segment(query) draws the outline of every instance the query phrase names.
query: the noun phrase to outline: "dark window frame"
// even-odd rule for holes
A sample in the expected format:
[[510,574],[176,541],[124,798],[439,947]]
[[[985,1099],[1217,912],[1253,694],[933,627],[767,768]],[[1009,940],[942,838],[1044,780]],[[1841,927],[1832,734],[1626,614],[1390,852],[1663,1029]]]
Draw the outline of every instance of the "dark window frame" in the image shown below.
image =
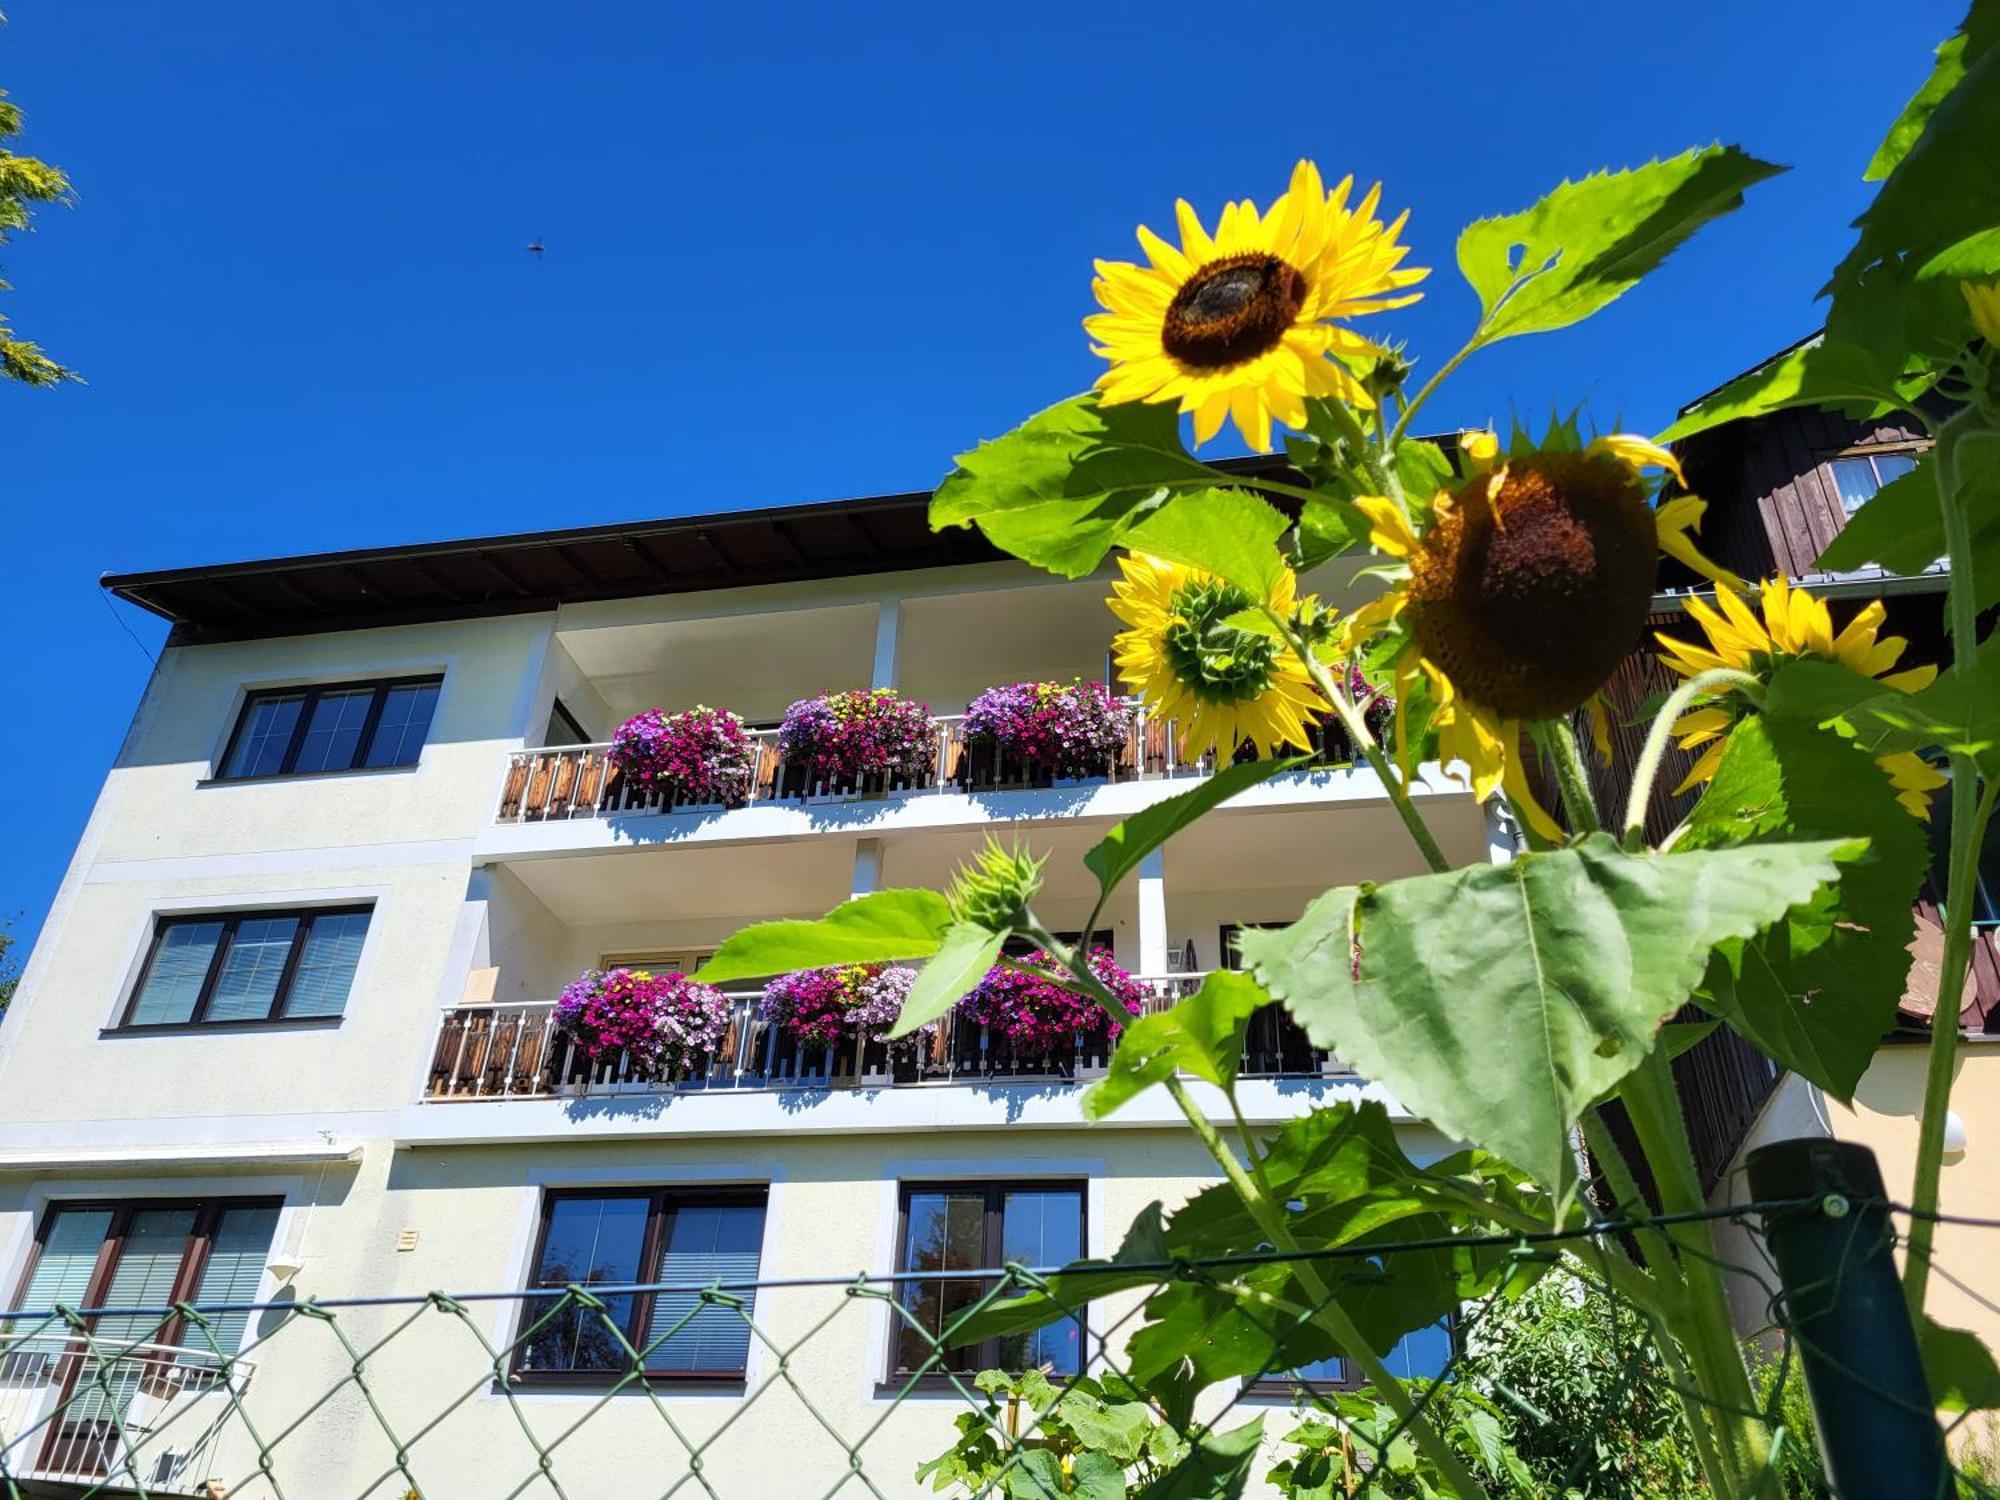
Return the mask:
[[1861,506],[1848,507],[1842,495],[1835,466],[1843,460],[1863,460],[1868,462],[1876,483],[1875,494],[1887,484],[1874,460],[1882,456],[1905,457],[1919,463],[1935,444],[1925,439],[1911,439],[1907,441],[1883,443],[1823,451],[1819,461],[1828,491],[1843,517],[1850,519]]
[[[976,1192],[985,1195],[981,1259],[988,1267],[1001,1265],[1006,1195],[1011,1192],[1073,1191],[1078,1204],[1078,1243],[1085,1258],[1089,1255],[1088,1179],[1064,1176],[1047,1178],[965,1179],[912,1179],[899,1182],[894,1268],[900,1275],[908,1260],[911,1198],[924,1193],[971,1195]],[[901,1366],[899,1356],[904,1319],[899,1315],[891,1315],[884,1390],[901,1390],[914,1380],[921,1389],[936,1386],[955,1388],[966,1372],[931,1371],[919,1376]],[[1089,1344],[1089,1303],[1077,1310],[1076,1319],[1080,1327],[1078,1376],[1088,1371],[1091,1359]],[[979,1343],[973,1372],[998,1366],[1000,1340],[996,1337]],[[1075,1377],[1059,1373],[1058,1381]]]
[[[191,1301],[213,1249],[215,1231],[225,1210],[276,1208],[282,1213],[284,1202],[282,1195],[195,1195],[177,1196],[64,1198],[51,1200],[43,1210],[10,1306],[21,1309],[51,1233],[61,1213],[108,1210],[113,1218],[100,1245],[81,1308],[102,1307],[134,1216],[147,1211],[193,1208],[196,1214],[168,1302],[175,1306]],[[177,1314],[145,1342],[177,1346],[185,1329],[185,1318]]]
[[[1299,1393],[1355,1391],[1368,1383],[1366,1378],[1354,1361],[1344,1356],[1337,1356],[1343,1373],[1338,1379],[1304,1378],[1267,1373],[1244,1386],[1245,1394],[1256,1397],[1290,1397]],[[1461,1352],[1459,1317],[1454,1314],[1444,1320],[1450,1339],[1453,1358]],[[1427,1323],[1426,1329],[1437,1325]],[[1423,1329],[1412,1331],[1412,1336]]]
[[[339,1024],[345,1017],[345,1000],[340,1013],[291,1016],[286,1014],[298,968],[314,920],[320,917],[366,915],[373,925],[374,903],[363,902],[332,906],[285,908],[258,908],[221,912],[190,912],[156,916],[146,957],[112,1031],[142,1033],[265,1027],[276,1025],[323,1026]],[[298,924],[273,995],[271,1012],[264,1016],[212,1021],[204,1019],[230,951],[236,931],[244,921],[296,918]],[[177,926],[219,922],[224,926],[188,1020],[171,1022],[140,1022],[133,1019],[168,931]]]
[[[417,758],[373,767],[367,761],[389,694],[397,688],[428,686],[442,688],[443,673],[426,673],[391,678],[336,681],[247,690],[211,780],[218,782],[260,781],[297,776],[341,775],[359,771],[403,769],[419,764]],[[319,700],[328,695],[354,692],[369,689],[373,695],[349,764],[302,772],[294,770]],[[298,695],[304,699],[277,771],[239,774],[229,770],[255,709],[261,702]],[[427,724],[424,740],[418,747],[418,757],[429,742],[430,728]]]
[[[668,1238],[669,1216],[675,1208],[694,1206],[756,1206],[763,1210],[766,1229],[769,1222],[769,1184],[699,1184],[674,1186],[572,1186],[543,1190],[533,1249],[528,1268],[526,1290],[535,1291],[556,1204],[563,1201],[620,1199],[648,1202],[648,1213],[639,1256],[644,1281],[657,1281]],[[633,1390],[655,1383],[742,1387],[747,1379],[748,1350],[743,1369],[715,1371],[645,1370],[636,1379],[623,1370],[559,1370],[522,1368],[528,1331],[547,1310],[548,1298],[524,1298],[508,1357],[509,1385],[596,1388],[628,1380]],[[649,1292],[632,1295],[632,1314],[621,1330],[633,1348],[643,1348],[657,1294]],[[764,1246],[759,1242],[759,1267],[761,1275]]]

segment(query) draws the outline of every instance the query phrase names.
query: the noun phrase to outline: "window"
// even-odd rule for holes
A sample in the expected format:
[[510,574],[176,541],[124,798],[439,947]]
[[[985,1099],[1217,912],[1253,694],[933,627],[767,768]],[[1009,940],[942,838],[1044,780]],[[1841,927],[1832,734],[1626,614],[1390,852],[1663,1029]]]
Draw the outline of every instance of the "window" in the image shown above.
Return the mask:
[[514,1357],[519,1380],[600,1383],[629,1369],[629,1358],[606,1318],[640,1354],[648,1377],[739,1381],[744,1376],[750,1340],[751,1292],[739,1287],[743,1308],[704,1303],[698,1289],[717,1282],[734,1286],[757,1279],[767,1194],[762,1187],[707,1190],[647,1189],[549,1193],[530,1286],[663,1284],[669,1289],[607,1297],[605,1313],[568,1308],[548,1318],[553,1303],[537,1299],[524,1307],[522,1340]]
[[[61,1304],[74,1307],[160,1307],[183,1301],[198,1304],[239,1303],[255,1300],[281,1209],[276,1200],[220,1199],[60,1204],[44,1217],[14,1306],[31,1311]],[[153,1315],[101,1316],[91,1321],[97,1338],[181,1345],[209,1354],[211,1335],[217,1348],[233,1354],[240,1346],[249,1321],[247,1311],[212,1314],[207,1332],[187,1332],[177,1318],[163,1327]]]
[[[1403,1336],[1383,1360],[1390,1374],[1405,1380],[1432,1379],[1443,1376],[1455,1353],[1455,1339],[1450,1318]],[[1364,1382],[1359,1369],[1339,1356],[1303,1363],[1290,1372],[1271,1371],[1252,1384],[1252,1389],[1264,1395],[1318,1387],[1354,1387]]]
[[[1080,1183],[1016,1182],[989,1184],[904,1184],[897,1270],[924,1273],[974,1271],[1013,1262],[1032,1267],[1056,1266],[1082,1258],[1084,1239],[1083,1187]],[[1060,1376],[1080,1373],[1083,1363],[1083,1314],[1028,1332],[939,1352],[933,1364],[933,1341],[987,1291],[991,1278],[968,1276],[902,1282],[897,1293],[903,1310],[894,1320],[891,1366],[894,1373],[1042,1368]]]
[[1828,461],[1845,512],[1850,516],[1889,482],[1911,472],[1916,467],[1920,451],[1908,449],[1895,449],[1838,456]]
[[162,918],[158,921],[149,955],[121,1023],[123,1027],[206,1025],[335,1018],[343,1011],[369,923],[369,907],[339,908]]
[[219,779],[242,779],[415,765],[424,745],[441,687],[441,678],[429,677],[250,692],[223,758]]
[[543,747],[577,746],[590,743],[590,738],[576,718],[562,701],[558,698],[553,701],[550,717],[543,738]]

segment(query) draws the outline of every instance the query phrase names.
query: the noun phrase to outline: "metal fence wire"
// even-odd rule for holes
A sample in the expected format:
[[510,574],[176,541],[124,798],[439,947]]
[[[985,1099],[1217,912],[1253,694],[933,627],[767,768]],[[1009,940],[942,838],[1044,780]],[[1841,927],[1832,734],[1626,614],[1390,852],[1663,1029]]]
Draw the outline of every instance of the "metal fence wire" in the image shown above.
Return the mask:
[[[1389,1257],[1436,1246],[1410,1243],[1066,1269],[1021,1266],[746,1282],[601,1284],[527,1290],[106,1308],[61,1306],[0,1312],[0,1495],[456,1499],[463,1497],[851,1496],[1142,1497],[1427,1495],[1406,1422],[1358,1391],[1287,1365],[1277,1351],[1320,1307],[1270,1296],[1265,1268],[1345,1261],[1381,1268]],[[1510,1299],[1497,1293],[1457,1311],[1441,1372],[1404,1383],[1418,1411],[1445,1424],[1490,1495],[1633,1494],[1585,1471],[1530,1476],[1514,1453],[1574,1439],[1526,1393],[1491,1377],[1491,1355],[1510,1338]],[[1597,1393],[1606,1412],[1632,1405],[1645,1387],[1698,1401],[1643,1312],[1599,1273],[1611,1242],[1671,1219],[1600,1219],[1561,1233],[1454,1238],[1505,1253],[1605,1320],[1600,1345],[1614,1354]],[[1181,1410],[1146,1395],[1130,1377],[1132,1341],[1152,1292],[1185,1283],[1220,1291],[1217,1317],[1175,1333],[1189,1348],[1219,1333],[1266,1351],[1253,1374],[1215,1385]],[[1012,1297],[1092,1283],[1117,1286],[1060,1308],[1081,1332],[1083,1378],[969,1367],[962,1334],[979,1315]],[[1745,1229],[1757,1263],[1717,1263],[1766,1309],[1764,1412],[1781,1452],[1811,1448],[1787,1377],[1803,1346],[1758,1235],[1767,1215],[1816,1210],[1816,1202],[1750,1203],[1713,1212]],[[651,1356],[697,1322],[722,1317],[752,1349],[742,1380],[702,1386],[660,1379]],[[522,1379],[522,1353],[555,1335],[592,1350],[589,1383],[553,1386]],[[978,1296],[937,1328],[924,1315],[926,1285],[978,1282]],[[1834,1494],[1808,1467],[1771,1475],[1769,1495]],[[1960,1494],[1997,1495],[1974,1449],[1958,1443]],[[644,1343],[631,1341],[628,1297],[681,1311],[651,1318]],[[897,1374],[883,1375],[887,1343],[916,1353]],[[1939,1275],[1997,1314],[2000,1309],[1940,1265]],[[919,1469],[956,1445],[961,1462]],[[1247,1447],[1238,1438],[1259,1413],[1263,1429]]]

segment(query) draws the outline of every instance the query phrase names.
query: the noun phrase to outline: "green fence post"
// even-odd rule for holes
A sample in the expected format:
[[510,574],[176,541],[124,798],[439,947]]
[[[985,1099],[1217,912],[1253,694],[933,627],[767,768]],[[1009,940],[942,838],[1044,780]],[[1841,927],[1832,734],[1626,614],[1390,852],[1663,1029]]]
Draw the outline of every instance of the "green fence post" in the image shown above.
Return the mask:
[[1747,1157],[1750,1192],[1759,1201],[1813,1199],[1813,1206],[1774,1211],[1763,1217],[1763,1233],[1784,1287],[1787,1329],[1797,1342],[1829,1481],[1840,1496],[1951,1497],[1951,1471],[1892,1251],[1894,1240],[1881,1173],[1873,1152],[1861,1145],[1821,1138],[1780,1141],[1754,1150]]

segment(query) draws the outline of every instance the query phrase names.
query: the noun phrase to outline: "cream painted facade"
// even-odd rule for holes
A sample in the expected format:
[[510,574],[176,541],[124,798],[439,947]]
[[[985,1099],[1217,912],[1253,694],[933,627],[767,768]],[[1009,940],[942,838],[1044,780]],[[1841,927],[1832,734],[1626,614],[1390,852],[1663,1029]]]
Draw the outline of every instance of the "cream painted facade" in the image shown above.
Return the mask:
[[[546,1191],[612,1185],[766,1186],[760,1278],[844,1277],[894,1266],[901,1182],[1042,1179],[1083,1182],[1088,1251],[1108,1254],[1146,1203],[1179,1203],[1215,1175],[1162,1097],[1143,1098],[1111,1125],[1085,1126],[1072,1082],[987,1080],[860,1088],[635,1089],[585,1096],[430,1098],[444,1013],[476,1003],[545,1003],[580,969],[619,954],[704,952],[748,920],[819,914],[852,894],[889,885],[937,885],[994,828],[1052,855],[1043,914],[1055,929],[1083,922],[1091,888],[1078,857],[1118,819],[1192,784],[1184,777],[1104,785],[759,805],[716,813],[638,813],[508,825],[495,818],[512,755],[541,746],[557,698],[597,740],[637,708],[710,703],[771,720],[794,698],[847,686],[895,686],[950,714],[986,685],[1034,677],[1101,676],[1111,628],[1101,580],[1067,585],[999,564],[617,601],[394,627],[167,648],[106,782],[0,1036],[0,1292],[12,1303],[51,1207],[83,1201],[264,1196],[283,1200],[269,1258],[260,1299],[514,1292],[527,1284]],[[1288,775],[1236,800],[1152,858],[1110,911],[1111,942],[1126,968],[1156,974],[1190,950],[1199,970],[1220,964],[1223,925],[1288,920],[1328,884],[1413,873],[1417,863],[1371,774],[1347,769]],[[119,1026],[161,917],[361,905],[371,914],[343,1012],[334,1020],[144,1031]],[[442,1419],[412,1449],[426,1500],[509,1493],[534,1462],[472,1330],[502,1348],[517,1336],[518,1303],[480,1300],[458,1317],[434,1310],[369,1363],[370,1391],[402,1432]],[[414,767],[231,782],[216,775],[247,693],[263,688],[422,675],[443,678],[430,734]],[[843,1434],[887,1418],[862,1455],[882,1494],[918,1494],[911,1471],[950,1442],[951,1400],[886,1403],[889,1315],[881,1300],[806,1288],[764,1293],[755,1317],[780,1345],[839,1308],[785,1368]],[[783,1379],[742,1407],[778,1371],[774,1351],[757,1345],[741,1384],[666,1392],[662,1404],[692,1443],[727,1425],[702,1465],[721,1495],[821,1494],[849,1460]],[[645,1396],[615,1398],[556,1461],[567,1494],[611,1499],[664,1492],[687,1455]],[[392,1452],[349,1384],[276,1449],[288,1496],[402,1496]],[[255,1350],[247,1407],[263,1433],[281,1432],[345,1375],[348,1360],[323,1325],[303,1318]],[[1491,854],[1487,824],[1463,787],[1431,772],[1418,801],[1455,864]],[[1382,1095],[1350,1076],[1259,1079],[1243,1089],[1254,1124],[1274,1125],[1328,1098]],[[603,1392],[522,1388],[520,1408],[546,1441]],[[255,1468],[244,1433],[225,1432],[204,1471],[235,1481]],[[384,1331],[405,1309],[342,1313],[350,1338]],[[1111,1327],[1116,1299],[1091,1310],[1094,1333]],[[1413,1152],[1445,1147],[1410,1124]]]

